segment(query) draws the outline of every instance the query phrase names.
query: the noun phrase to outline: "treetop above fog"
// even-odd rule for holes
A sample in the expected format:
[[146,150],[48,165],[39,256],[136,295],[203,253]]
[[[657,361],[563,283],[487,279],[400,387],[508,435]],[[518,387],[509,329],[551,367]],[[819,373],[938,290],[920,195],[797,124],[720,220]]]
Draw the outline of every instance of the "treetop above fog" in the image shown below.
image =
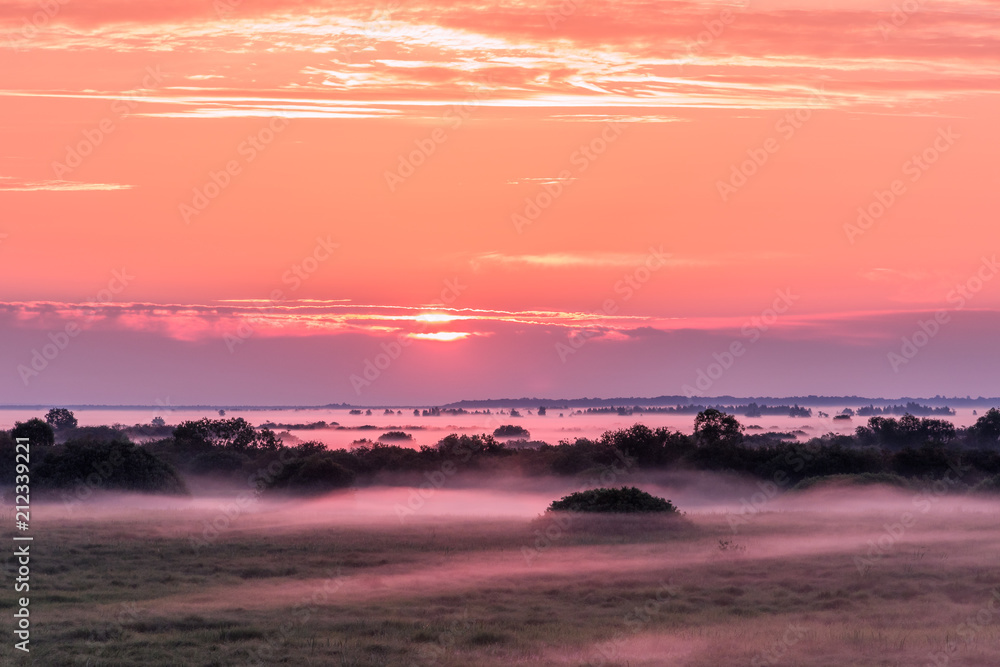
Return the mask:
[[214,420],[206,418],[196,421],[186,421],[175,428],[173,433],[175,440],[193,444],[199,444],[227,448],[236,451],[273,451],[281,448],[282,442],[270,429],[264,428],[258,430],[241,417],[228,419],[218,419]]
[[551,503],[547,511],[557,512],[564,511],[598,513],[657,513],[662,512],[677,513],[677,508],[668,500],[654,496],[635,487],[623,487],[617,488],[599,488],[573,493]]

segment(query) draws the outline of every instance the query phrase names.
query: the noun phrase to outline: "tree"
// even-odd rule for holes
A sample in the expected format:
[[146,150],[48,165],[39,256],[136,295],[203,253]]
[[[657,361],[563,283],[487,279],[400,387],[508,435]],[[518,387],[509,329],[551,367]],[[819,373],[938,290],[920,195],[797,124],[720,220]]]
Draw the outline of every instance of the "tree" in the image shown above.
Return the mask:
[[226,448],[236,451],[273,451],[279,449],[281,442],[270,429],[264,428],[257,430],[242,418],[212,420],[204,418],[197,421],[188,421],[179,425],[173,432],[175,440]]
[[15,425],[11,432],[11,438],[27,438],[30,445],[53,445],[55,441],[55,436],[52,426],[38,418],[34,418],[24,422],[15,422]]
[[672,463],[691,450],[690,439],[682,433],[672,432],[664,426],[653,430],[642,424],[636,423],[631,428],[605,432],[601,435],[598,442],[616,449],[640,465],[660,465]]
[[509,438],[526,439],[530,438],[530,432],[526,429],[517,425],[502,425],[493,431],[493,436],[497,438]]
[[545,406],[540,406],[537,412],[538,416],[545,416],[547,410]]
[[856,436],[862,445],[875,445],[892,449],[899,449],[919,446],[927,443],[946,444],[954,438],[956,432],[954,426],[948,421],[929,418],[919,418],[907,413],[898,420],[890,417],[875,416],[870,418],[866,427],[857,427]]
[[52,453],[42,461],[32,473],[32,481],[41,489],[77,489],[75,495],[82,501],[95,490],[119,490],[154,493],[187,494],[186,487],[175,469],[145,449],[125,440],[111,441],[101,441],[83,439],[68,442],[62,451]]
[[735,446],[742,443],[744,428],[736,418],[713,408],[700,412],[696,416],[694,424],[694,435],[702,446]]
[[968,432],[974,441],[986,445],[996,445],[1000,439],[1000,411],[996,408],[992,408],[978,418],[975,424],[968,428]]
[[73,413],[67,409],[63,408],[54,408],[49,410],[45,417],[45,421],[56,430],[77,427],[78,422]]
[[283,467],[270,484],[269,490],[280,491],[296,494],[322,494],[346,488],[353,484],[356,474],[335,461],[333,453],[321,452],[302,458],[295,459]]
[[165,420],[161,417],[157,416],[150,421],[152,426],[160,427],[165,426]]

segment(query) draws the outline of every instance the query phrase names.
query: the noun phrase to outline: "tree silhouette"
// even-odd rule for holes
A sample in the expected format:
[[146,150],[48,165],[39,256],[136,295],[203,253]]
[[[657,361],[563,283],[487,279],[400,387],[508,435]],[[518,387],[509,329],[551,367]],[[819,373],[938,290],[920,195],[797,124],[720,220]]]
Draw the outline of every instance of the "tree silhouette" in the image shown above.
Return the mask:
[[15,425],[11,432],[11,438],[27,438],[30,445],[53,445],[55,441],[53,428],[47,423],[36,417],[25,422],[15,422]]
[[63,408],[54,408],[49,410],[45,417],[45,421],[56,430],[68,428],[77,428],[78,422],[73,413],[67,409]]
[[702,446],[735,446],[740,444],[743,439],[744,428],[736,418],[713,408],[709,408],[701,412],[696,416],[694,424],[694,435]]

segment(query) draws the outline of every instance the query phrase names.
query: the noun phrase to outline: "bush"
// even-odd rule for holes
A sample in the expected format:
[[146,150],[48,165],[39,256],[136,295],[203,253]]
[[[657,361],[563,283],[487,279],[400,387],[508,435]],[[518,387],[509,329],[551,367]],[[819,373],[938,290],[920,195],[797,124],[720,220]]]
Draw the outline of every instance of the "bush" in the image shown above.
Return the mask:
[[46,422],[54,428],[58,430],[68,428],[75,428],[79,423],[72,412],[64,408],[53,408],[48,411],[45,418]]
[[54,430],[50,425],[38,418],[34,418],[24,422],[15,422],[15,425],[11,432],[11,437],[15,439],[20,438],[28,438],[30,446],[41,445],[53,445],[55,441]]
[[187,494],[186,487],[174,468],[143,449],[127,441],[98,442],[84,440],[69,442],[59,451],[52,451],[35,469],[32,479],[39,489],[68,489],[83,485],[94,490],[111,490],[174,494]]
[[295,494],[311,495],[327,493],[351,486],[355,478],[355,473],[336,462],[329,453],[317,453],[302,459],[296,459],[287,464],[273,479],[269,488]]
[[228,450],[215,449],[196,455],[183,467],[189,472],[195,474],[231,474],[241,469],[247,461],[247,457],[242,454]]
[[493,431],[493,436],[497,438],[509,438],[526,439],[530,438],[530,432],[526,429],[517,425],[502,425]]
[[197,421],[186,421],[175,428],[173,433],[175,441],[219,447],[240,451],[277,451],[282,443],[271,430],[264,428],[257,430],[242,418],[223,419],[213,420],[205,418]]
[[670,501],[652,495],[634,487],[624,487],[618,488],[600,488],[574,493],[550,504],[548,511],[568,511],[598,513],[648,513],[663,512],[676,513],[677,509]]
[[629,428],[612,431],[608,431],[601,435],[599,442],[616,449],[640,465],[660,465],[676,463],[679,459],[692,451],[694,447],[690,437],[678,432],[672,432],[665,428],[658,428],[653,430],[642,424],[636,424]]
[[67,427],[59,429],[58,433],[60,441],[81,441],[85,440],[90,441],[128,441],[128,435],[122,430],[118,428],[104,425],[99,426]]
[[387,441],[412,441],[413,439],[411,435],[402,431],[389,431],[379,436],[378,440],[382,442]]

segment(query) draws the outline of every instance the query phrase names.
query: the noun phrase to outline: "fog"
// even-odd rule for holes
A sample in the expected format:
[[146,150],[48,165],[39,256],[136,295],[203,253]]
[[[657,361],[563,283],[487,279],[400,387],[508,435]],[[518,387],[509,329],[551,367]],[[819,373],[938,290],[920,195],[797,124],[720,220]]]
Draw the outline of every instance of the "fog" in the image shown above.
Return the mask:
[[[332,448],[344,448],[363,438],[374,440],[388,430],[403,430],[412,436],[412,441],[394,441],[390,443],[408,447],[431,446],[450,433],[490,433],[501,424],[513,424],[527,428],[532,439],[554,444],[579,437],[596,438],[606,431],[630,427],[636,423],[643,423],[651,428],[664,427],[690,434],[693,430],[694,414],[645,413],[626,416],[611,414],[573,414],[573,410],[550,409],[545,416],[538,416],[534,410],[520,409],[521,417],[511,417],[507,414],[477,414],[426,416],[414,416],[412,409],[399,408],[400,414],[385,415],[382,409],[372,409],[372,414],[350,414],[350,410],[312,409],[253,410],[229,410],[225,417],[241,417],[257,426],[267,422],[279,424],[306,424],[321,421],[338,424],[341,428],[298,430],[292,429],[288,432],[298,440],[322,442]],[[813,416],[808,418],[767,415],[757,418],[736,415],[749,434],[768,431],[797,432],[800,440],[829,433],[852,434],[857,426],[867,424],[866,416],[843,421],[818,416],[819,411],[834,416],[846,407],[857,409],[858,405],[833,405],[829,406],[812,406]],[[219,418],[217,410],[179,410],[165,406],[162,410],[109,408],[73,409],[80,426],[148,424],[154,417],[162,417],[169,424],[204,418]],[[44,415],[44,410],[0,408],[0,428],[11,428],[15,422]],[[971,408],[958,408],[953,416],[940,416],[960,427],[970,426],[978,419]],[[979,408],[977,414],[982,415],[986,408]],[[295,440],[289,438],[287,444],[294,444]]]
[[[539,614],[561,629],[532,652],[529,664],[701,665],[720,664],[777,664],[860,664],[856,646],[884,642],[906,628],[897,646],[876,649],[916,665],[971,611],[989,602],[991,586],[1000,585],[1000,500],[941,492],[933,486],[914,492],[882,487],[824,487],[790,493],[726,474],[632,473],[620,480],[672,500],[685,516],[658,523],[646,517],[612,518],[577,515],[558,519],[543,514],[549,502],[581,487],[565,479],[457,475],[441,488],[385,485],[357,488],[306,500],[259,497],[217,484],[212,492],[177,498],[124,494],[96,495],[84,503],[35,502],[32,516],[39,531],[58,533],[84,553],[102,544],[133,555],[114,566],[116,579],[127,581],[129,568],[141,569],[136,557],[162,568],[156,554],[171,548],[167,569],[168,578],[196,582],[133,592],[159,618],[248,619],[284,615],[308,602],[308,623],[340,624],[391,612],[446,619],[461,611],[477,619],[455,633],[466,637],[505,609],[516,618],[502,627],[520,627]],[[425,664],[511,664],[513,654],[482,654],[438,640],[436,647],[454,654],[451,662]],[[966,650],[967,664],[996,664],[989,641]],[[87,612],[107,616],[116,613],[118,603],[98,602]],[[760,610],[737,618],[718,610],[741,605]],[[873,622],[891,626],[866,640],[864,631]],[[403,635],[399,650],[416,650]],[[813,655],[830,656],[827,662],[808,662]],[[995,628],[979,637],[995,638]]]

